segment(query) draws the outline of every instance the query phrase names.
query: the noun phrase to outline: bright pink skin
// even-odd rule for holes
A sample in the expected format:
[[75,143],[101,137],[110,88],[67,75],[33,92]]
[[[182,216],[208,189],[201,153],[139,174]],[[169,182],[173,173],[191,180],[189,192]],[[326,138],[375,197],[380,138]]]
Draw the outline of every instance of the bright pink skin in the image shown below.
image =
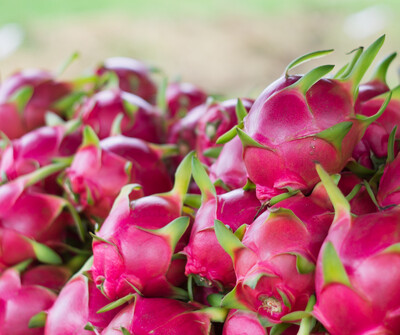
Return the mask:
[[168,296],[173,294],[172,286],[168,279],[168,272],[171,265],[171,257],[174,252],[171,248],[167,237],[156,235],[139,228],[156,229],[163,227],[181,215],[181,208],[180,201],[176,197],[159,195],[143,197],[130,203],[129,197],[118,197],[110,213],[97,234],[100,238],[104,239],[114,244],[114,246],[99,240],[94,240],[93,245],[94,262],[92,269],[93,277],[97,285],[102,285],[104,293],[112,300],[120,298],[134,291],[131,285],[134,286],[146,296]]
[[145,64],[137,60],[125,57],[114,57],[106,59],[102,65],[96,70],[96,75],[102,75],[108,71],[112,71],[118,76],[119,82],[119,86],[123,91],[132,93],[151,103],[155,103],[157,90],[156,85],[151,78],[149,67]]
[[268,335],[267,331],[260,323],[257,317],[257,314],[253,312],[237,310],[232,309],[229,313],[225,322],[222,335]]
[[210,178],[213,183],[217,182],[218,180],[222,181],[222,186],[216,185],[216,189],[217,193],[224,193],[229,189],[231,190],[241,188],[246,185],[248,176],[246,168],[243,159],[243,147],[240,138],[236,137],[232,140],[225,144],[216,162],[212,164],[209,170],[210,174]]
[[145,298],[135,295],[135,301],[125,308],[112,320],[107,328],[103,330],[102,335],[121,335],[121,327],[123,327],[132,334],[139,335],[180,335],[184,334],[199,335],[206,335],[210,334],[211,326],[211,322],[208,316],[202,313],[193,305],[176,300],[159,298]]
[[32,187],[24,189],[25,181],[24,176],[19,178],[4,185],[0,186],[0,268],[14,265],[27,259],[36,257],[30,243],[25,240],[24,236],[42,243],[50,243],[59,241],[64,236],[64,232],[67,222],[65,217],[61,213],[65,204],[65,200],[59,197],[46,194],[41,192],[38,188]]
[[30,319],[39,312],[48,310],[53,304],[56,299],[56,295],[48,289],[35,285],[31,285],[21,284],[19,273],[14,269],[11,268],[4,272],[0,278],[0,334],[31,335],[43,335],[43,328],[29,329],[28,326]]
[[357,97],[355,104],[355,109],[357,113],[361,113],[362,105],[367,101],[379,95],[389,91],[390,89],[386,83],[379,79],[375,79],[366,83],[359,85],[359,89]]
[[[13,120],[13,123],[6,123],[0,122],[0,131],[2,131],[11,139],[17,138],[29,131],[45,124],[44,118],[46,113],[50,110],[55,110],[51,107],[56,101],[68,95],[71,91],[69,84],[55,81],[51,73],[45,71],[34,69],[30,69],[19,72],[6,79],[0,87],[0,116],[0,121]],[[26,106],[21,116],[17,115],[18,112],[14,109],[9,116],[5,115],[10,112],[10,106],[5,108],[5,105],[14,94],[25,86],[31,86],[33,89],[33,94]]]
[[[365,133],[360,142],[354,149],[353,156],[359,163],[368,168],[374,168],[371,158],[371,154],[375,155],[378,158],[385,158],[387,155],[389,135],[395,126],[400,124],[400,100],[397,98],[392,98],[382,115],[366,129]],[[377,97],[367,101],[360,107],[360,114],[367,116],[371,116],[378,112],[384,101],[384,97]],[[400,139],[400,127],[398,127],[395,137],[397,140]],[[399,153],[399,147],[395,145],[395,153]]]
[[[237,99],[232,99],[219,103],[211,104],[199,120],[196,126],[196,149],[199,160],[203,163],[209,166],[215,161],[215,159],[204,156],[204,152],[208,149],[222,146],[222,144],[216,144],[217,139],[233,127],[238,123],[236,112]],[[242,99],[242,103],[248,112],[253,104],[253,101],[249,99]]]
[[[313,313],[316,317],[332,335],[375,334],[398,334],[400,330],[400,292],[397,287],[400,280],[400,255],[397,249],[385,252],[386,248],[400,243],[400,213],[399,208],[394,208],[388,211],[354,217],[345,211],[335,220],[323,245],[318,259],[316,271],[316,287],[317,301]],[[346,271],[351,287],[336,281],[324,283],[323,260],[324,251],[328,243],[332,244]]]
[[186,116],[187,112],[197,106],[206,102],[207,98],[207,94],[203,90],[196,86],[190,83],[175,82],[168,85],[166,91],[166,98],[168,109],[168,118],[173,122]]
[[23,285],[39,285],[47,288],[57,292],[61,290],[62,288],[72,275],[70,270],[66,267],[62,266],[46,265],[40,265],[27,270],[23,273],[21,279]]
[[104,313],[98,314],[97,311],[112,302],[104,296],[96,287],[93,281],[81,274],[80,274],[68,282],[61,291],[53,306],[49,311],[44,332],[45,335],[60,335],[93,334],[93,332],[84,330],[85,325],[89,322],[99,331],[106,327],[113,318],[123,307],[120,307]]
[[243,224],[251,224],[260,210],[261,204],[257,198],[254,191],[246,191],[238,189],[233,191],[220,195],[203,203],[196,215],[189,242],[184,251],[187,257],[187,262],[185,270],[186,275],[194,274],[202,278],[205,286],[217,286],[222,290],[225,288],[233,288],[236,282],[236,278],[230,256],[224,250],[220,245],[216,237],[214,229],[214,220],[218,219],[235,231]]
[[385,169],[381,178],[377,195],[377,200],[379,205],[384,208],[389,207],[400,205],[400,155],[399,153],[396,158],[390,163],[386,165]]
[[[161,114],[159,110],[138,96],[116,89],[111,90],[106,90],[98,92],[84,103],[78,112],[82,119],[83,124],[90,125],[101,139],[105,138],[110,136],[111,129],[113,122],[118,115],[122,113],[124,116],[121,123],[121,128],[122,134],[126,136],[139,138],[152,143],[160,143],[163,137],[162,130],[162,125]],[[137,109],[131,116],[124,106],[124,103],[129,104]]]
[[[351,93],[346,84],[330,79],[321,79],[308,90],[305,96],[295,87],[272,92],[268,88],[257,99],[244,122],[244,131],[252,138],[268,148],[261,148],[250,146],[244,147],[244,159],[249,177],[257,185],[257,194],[260,200],[266,200],[281,193],[285,192],[287,188],[309,192],[319,180],[315,167],[315,161],[319,161],[326,170],[331,173],[337,173],[341,171],[348,161],[355,146],[362,134],[362,125],[355,118]],[[341,148],[336,148],[331,142],[315,136],[320,132],[344,121],[350,121],[354,124],[343,140]]]
[[13,180],[19,176],[32,172],[38,168],[50,164],[54,158],[69,156],[75,153],[80,144],[81,140],[80,134],[76,133],[69,135],[66,134],[66,128],[62,126],[51,127],[47,126],[31,131],[20,138],[12,141],[10,145],[6,147],[0,161],[0,174],[9,180]]
[[[288,313],[299,310],[304,310],[310,297],[314,292],[314,272],[311,268],[301,274],[296,268],[296,255],[300,255],[311,263],[315,264],[321,244],[326,236],[333,217],[329,209],[320,206],[313,200],[312,196],[305,197],[300,193],[291,198],[281,201],[270,210],[260,215],[245,232],[242,242],[246,248],[238,251],[235,257],[235,269],[237,278],[236,293],[237,299],[249,309],[259,314],[273,323],[280,323],[280,318]],[[279,290],[285,295],[291,306],[285,305]],[[255,280],[259,277],[251,289],[250,282]]]
[[172,187],[172,182],[165,165],[161,158],[161,153],[150,147],[148,143],[142,140],[134,138],[130,138],[122,136],[114,136],[106,139],[102,140],[100,145],[103,149],[118,155],[131,162],[132,162],[135,173],[135,182],[141,185],[143,188],[144,195],[147,195],[169,191]]

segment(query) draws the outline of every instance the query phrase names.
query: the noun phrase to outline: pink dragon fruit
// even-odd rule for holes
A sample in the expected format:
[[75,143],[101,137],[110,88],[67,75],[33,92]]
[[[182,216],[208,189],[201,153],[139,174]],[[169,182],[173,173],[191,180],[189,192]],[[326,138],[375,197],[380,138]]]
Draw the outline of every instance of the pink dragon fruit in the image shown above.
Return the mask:
[[201,89],[190,83],[175,82],[168,85],[166,91],[166,99],[168,111],[168,119],[171,119],[170,123],[173,123],[179,119],[183,118],[187,113],[189,111],[195,107],[206,102],[207,94]]
[[[210,166],[215,160],[222,148],[222,145],[216,143],[218,138],[235,126],[238,122],[238,117],[239,113],[247,113],[250,109],[254,101],[247,99],[233,99],[218,103],[212,103],[207,109],[197,122],[196,129],[196,148],[197,154],[201,162]],[[242,109],[239,112],[238,109]]]
[[[384,113],[374,122],[367,128],[364,135],[353,151],[353,156],[355,160],[365,167],[371,169],[375,169],[374,160],[381,160],[385,159],[388,153],[388,142],[390,134],[394,127],[395,126],[400,124],[400,86],[398,86],[391,91],[392,98],[386,108]],[[363,103],[360,108],[360,114],[369,117],[378,111],[384,100],[388,98],[388,93],[380,95]],[[400,129],[398,129],[395,135],[396,140],[400,139]],[[395,148],[396,155],[399,151],[398,145]]]
[[215,222],[216,235],[220,243],[233,259],[237,279],[236,286],[222,301],[222,306],[230,308],[247,309],[256,312],[270,323],[291,322],[298,320],[298,316],[293,317],[287,314],[297,311],[304,310],[314,291],[314,269],[320,247],[325,238],[332,220],[332,216],[329,209],[319,205],[319,198],[315,202],[313,195],[306,197],[300,192],[295,195],[281,201],[259,216],[246,231],[241,241],[219,221]]
[[398,285],[400,278],[400,258],[399,254],[400,234],[400,214],[398,206],[387,211],[358,216],[351,215],[350,205],[324,170],[318,164],[317,169],[335,208],[335,216],[332,226],[319,254],[316,270],[316,288],[317,302],[312,313],[324,326],[331,335],[340,334],[396,334],[400,332],[400,292]]
[[70,216],[62,212],[65,207],[70,210],[79,228],[79,233],[83,236],[82,228],[79,225],[79,218],[71,206],[65,199],[41,192],[40,188],[36,186],[32,186],[42,179],[62,169],[66,166],[62,163],[47,166],[29,174],[20,177],[1,186],[0,188],[0,269],[9,266],[13,265],[30,258],[36,258],[43,262],[52,263],[60,263],[61,259],[54,251],[45,245],[54,243],[61,240],[64,235],[66,226],[70,224]]
[[86,101],[77,111],[77,116],[81,116],[83,124],[91,126],[101,139],[105,138],[110,136],[113,123],[121,112],[123,116],[121,124],[122,135],[139,138],[152,143],[161,143],[163,135],[161,115],[159,110],[138,96],[116,89],[108,89],[97,93]]
[[115,202],[109,215],[97,233],[93,242],[94,263],[91,271],[95,282],[102,290],[107,297],[114,300],[133,292],[138,291],[147,296],[179,296],[186,295],[185,291],[173,286],[168,280],[172,256],[176,251],[176,245],[188,226],[189,222],[189,217],[182,217],[182,205],[191,176],[191,159],[192,155],[188,155],[182,162],[177,171],[174,188],[168,193],[149,196],[130,202],[129,193],[138,185],[129,185],[124,187]]
[[380,207],[385,208],[389,208],[400,204],[400,185],[399,181],[400,173],[400,152],[394,160],[388,163],[385,168],[383,174],[381,178],[377,195],[377,201]]
[[48,265],[39,265],[24,271],[21,277],[21,281],[23,285],[37,285],[45,287],[55,292],[59,292],[72,275],[71,271],[68,267],[64,266]]
[[71,87],[69,84],[56,81],[51,73],[40,70],[33,69],[21,71],[15,74],[5,80],[0,87],[0,131],[4,132],[10,139],[18,138],[27,132],[33,129],[44,125],[45,121],[45,114],[50,110],[54,110],[53,105],[62,98],[68,95],[71,91]]
[[258,319],[257,314],[253,312],[237,310],[232,309],[229,313],[225,322],[222,335],[268,335],[267,330],[263,327]]
[[100,332],[107,327],[110,322],[114,317],[123,307],[119,307],[102,313],[97,312],[109,304],[110,300],[106,298],[96,286],[89,275],[78,274],[71,279],[63,288],[53,306],[48,312],[44,335],[64,335],[87,334],[93,334],[92,329]]
[[[337,79],[320,79],[334,67],[329,65],[315,68],[291,85],[279,90],[277,84],[273,84],[273,88],[267,88],[257,99],[249,113],[244,119],[244,131],[238,126],[237,131],[244,147],[244,159],[250,179],[256,184],[258,197],[263,201],[291,189],[309,192],[319,180],[314,167],[314,161],[320,161],[324,167],[331,173],[339,173],[350,159],[352,151],[362,135],[367,125],[373,121],[381,114],[388,103],[388,98],[378,114],[370,118],[360,115],[356,115],[353,107],[358,85],[364,73],[372,61],[384,41],[382,36],[366,50],[361,55],[347,76]],[[285,73],[286,77],[288,69],[300,61],[296,60],[290,64]]]
[[165,165],[161,160],[162,148],[148,143],[139,139],[122,136],[115,136],[99,141],[96,135],[90,127],[85,127],[84,132],[84,138],[83,143],[74,157],[72,164],[66,171],[64,184],[72,199],[76,199],[75,203],[91,217],[103,219],[108,215],[113,203],[122,187],[132,182],[139,183],[143,189],[137,193],[136,198],[140,196],[167,191],[172,188],[172,183]]
[[31,328],[30,319],[40,312],[47,310],[51,307],[56,299],[56,295],[46,288],[36,285],[22,284],[18,270],[11,268],[2,273],[0,280],[0,334],[27,335],[43,335],[43,329],[39,328]]
[[96,75],[102,75],[111,71],[117,75],[119,82],[119,86],[123,91],[132,93],[151,103],[154,103],[156,99],[157,88],[150,76],[150,67],[139,61],[134,59],[123,57],[115,57],[105,60],[104,62],[96,71]]
[[149,334],[158,335],[180,335],[184,334],[199,335],[206,335],[211,334],[211,320],[222,322],[226,316],[226,310],[215,308],[201,308],[194,304],[190,304],[175,300],[162,298],[144,298],[135,294],[135,301],[125,308],[112,320],[107,328],[102,331],[101,335],[113,335],[126,334],[145,335]]
[[219,244],[214,231],[214,220],[218,219],[231,228],[234,233],[237,229],[244,224],[251,224],[254,220],[261,208],[261,204],[257,198],[254,191],[246,191],[239,189],[217,196],[215,189],[201,164],[197,159],[193,159],[193,175],[202,192],[202,204],[197,213],[191,232],[189,243],[184,249],[183,253],[187,256],[187,262],[185,271],[186,275],[194,275],[197,282],[202,283],[207,286],[215,286],[222,290],[225,288],[234,288],[236,279],[232,263],[229,256]]
[[246,185],[248,178],[247,171],[243,159],[243,147],[239,138],[236,138],[225,144],[216,162],[211,165],[210,170],[210,178],[216,188],[218,194],[228,191],[244,187]]

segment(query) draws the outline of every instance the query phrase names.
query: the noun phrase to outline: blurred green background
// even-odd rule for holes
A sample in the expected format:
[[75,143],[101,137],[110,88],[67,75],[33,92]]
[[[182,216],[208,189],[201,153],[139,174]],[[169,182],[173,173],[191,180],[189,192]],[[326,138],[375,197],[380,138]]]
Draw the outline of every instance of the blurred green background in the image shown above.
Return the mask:
[[[375,1],[361,0],[248,0],[244,1],[230,0],[122,0],[118,1],[102,0],[2,0],[0,4],[0,72],[2,79],[19,69],[33,67],[55,70],[75,51],[80,52],[80,58],[70,66],[63,77],[70,78],[89,70],[104,59],[113,56],[129,56],[161,68],[173,79],[178,77],[201,86],[211,93],[218,93],[230,96],[257,96],[263,88],[280,75],[288,62],[301,54],[316,50],[335,48],[335,53],[323,59],[301,67],[298,71],[303,72],[321,62],[335,64],[338,68],[348,60],[346,53],[361,45],[368,45],[382,34],[386,34],[386,42],[380,54],[381,58],[393,51],[397,51],[400,44],[400,0]],[[391,68],[389,82],[397,86],[399,60],[395,60]]]

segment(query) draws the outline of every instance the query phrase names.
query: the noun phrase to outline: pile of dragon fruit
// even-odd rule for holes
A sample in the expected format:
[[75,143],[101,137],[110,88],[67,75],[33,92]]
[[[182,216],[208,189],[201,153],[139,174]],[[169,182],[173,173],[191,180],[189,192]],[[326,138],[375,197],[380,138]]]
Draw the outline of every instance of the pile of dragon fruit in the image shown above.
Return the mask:
[[383,36],[366,48],[360,47],[348,54],[348,63],[334,70],[334,65],[320,65],[303,75],[294,74],[294,67],[327,54],[333,50],[313,52],[295,59],[284,69],[282,77],[267,86],[255,101],[245,97],[223,100],[192,84],[168,81],[161,71],[155,72],[148,66],[130,58],[109,58],[87,75],[67,81],[59,79],[59,75],[43,70],[23,70],[3,80],[0,89],[0,335],[38,334],[55,335],[100,334],[104,335],[185,334],[242,335],[315,334],[400,334],[400,129],[400,86],[389,88],[385,78],[396,53],[377,57],[384,40]]

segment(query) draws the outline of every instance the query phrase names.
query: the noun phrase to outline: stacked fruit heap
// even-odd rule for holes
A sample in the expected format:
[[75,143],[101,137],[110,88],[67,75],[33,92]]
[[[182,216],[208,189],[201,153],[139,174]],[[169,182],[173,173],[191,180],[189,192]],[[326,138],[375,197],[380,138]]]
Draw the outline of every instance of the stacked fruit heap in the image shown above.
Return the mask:
[[22,71],[6,79],[0,86],[0,128],[2,135],[0,154],[0,334],[136,334],[271,334],[400,334],[400,134],[400,86],[390,89],[385,80],[388,67],[397,54],[391,54],[376,66],[371,80],[360,83],[384,42],[382,36],[365,50],[361,47],[352,52],[350,61],[332,76],[332,65],[319,66],[304,75],[289,74],[295,66],[332,50],[314,52],[298,58],[287,66],[282,77],[268,86],[254,102],[250,99],[236,99],[219,102],[192,84],[163,81],[157,86],[148,67],[132,59],[114,58],[107,60],[90,75],[67,82],[60,81],[49,72],[33,70]]

